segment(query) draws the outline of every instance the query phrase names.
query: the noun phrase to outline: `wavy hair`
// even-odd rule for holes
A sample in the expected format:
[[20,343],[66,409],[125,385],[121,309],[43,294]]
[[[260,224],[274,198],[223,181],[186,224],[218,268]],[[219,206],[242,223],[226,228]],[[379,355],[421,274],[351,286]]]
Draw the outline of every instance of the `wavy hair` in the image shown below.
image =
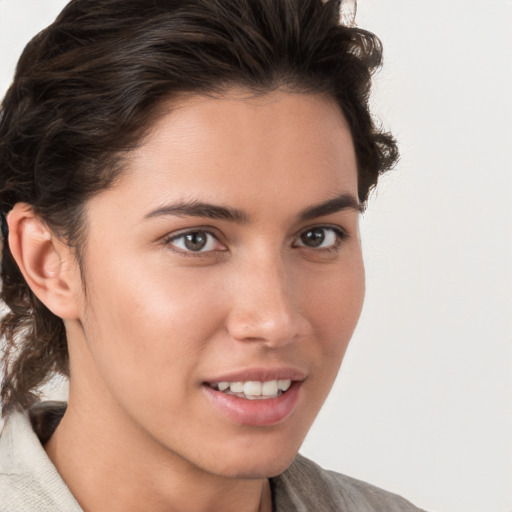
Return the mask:
[[[84,220],[84,205],[94,195],[112,186],[122,170],[123,155],[141,142],[164,104],[183,93],[221,94],[232,87],[243,87],[258,95],[280,89],[329,95],[339,104],[350,126],[357,158],[359,199],[364,206],[381,173],[393,166],[399,154],[393,137],[375,124],[368,106],[372,72],[381,65],[382,51],[380,40],[368,31],[340,24],[340,1],[329,0],[72,0],[51,25],[34,37],[23,51],[12,83],[0,108],[0,211],[6,213],[18,202],[26,202],[52,231],[75,249],[79,261],[88,230]],[[9,250],[4,243],[1,271],[1,298],[8,308],[1,321],[0,334],[4,339],[3,362],[4,373],[1,395],[4,414],[10,410],[28,408],[38,397],[37,389],[55,373],[69,374],[66,334],[62,320],[51,313],[35,296],[26,283]]]

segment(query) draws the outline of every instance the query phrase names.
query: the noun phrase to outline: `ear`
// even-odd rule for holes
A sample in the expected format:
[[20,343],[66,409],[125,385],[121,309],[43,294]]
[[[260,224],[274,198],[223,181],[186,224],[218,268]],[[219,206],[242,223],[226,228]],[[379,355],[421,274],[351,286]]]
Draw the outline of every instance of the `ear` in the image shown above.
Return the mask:
[[82,288],[78,263],[72,249],[57,238],[34,212],[31,206],[25,203],[17,203],[7,216],[7,221],[9,230],[8,239],[10,251],[25,279],[28,285],[40,301],[53,313],[60,318],[70,320],[79,318],[79,307]]

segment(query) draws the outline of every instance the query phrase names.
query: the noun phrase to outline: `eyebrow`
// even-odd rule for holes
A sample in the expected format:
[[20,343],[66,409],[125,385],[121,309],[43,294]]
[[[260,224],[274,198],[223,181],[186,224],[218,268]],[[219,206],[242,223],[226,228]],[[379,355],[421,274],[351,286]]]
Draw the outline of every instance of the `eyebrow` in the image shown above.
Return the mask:
[[358,211],[356,212],[361,212],[362,208],[359,202],[355,196],[349,193],[343,193],[343,194],[319,204],[307,208],[299,214],[299,220],[304,221],[315,219],[315,218],[332,214],[348,209]]
[[193,201],[189,202],[180,202],[163,206],[148,213],[145,217],[147,219],[165,215],[203,217],[204,218],[226,220],[241,224],[245,224],[249,222],[249,217],[246,213],[239,209],[211,204],[198,201]]
[[[197,201],[186,202],[184,201],[163,206],[149,212],[145,217],[147,219],[163,216],[188,216],[230,221],[240,224],[246,224],[250,222],[250,217],[247,213],[240,209]],[[348,193],[344,193],[334,198],[313,206],[307,208],[299,213],[298,219],[302,222],[348,209],[354,210],[360,212],[362,207],[354,195]]]

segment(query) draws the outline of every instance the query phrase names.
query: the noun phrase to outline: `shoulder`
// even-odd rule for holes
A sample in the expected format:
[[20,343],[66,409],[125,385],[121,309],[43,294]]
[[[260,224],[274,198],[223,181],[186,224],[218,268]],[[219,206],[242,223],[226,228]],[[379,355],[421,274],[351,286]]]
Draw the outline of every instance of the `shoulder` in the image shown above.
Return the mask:
[[330,512],[342,510],[348,512],[420,512],[422,511],[403,498],[361,481],[335,472],[325,470],[316,464],[302,456],[298,455],[289,468],[281,475],[272,480],[276,512],[300,511],[309,512],[315,511]]
[[80,512],[81,508],[73,497],[52,463],[48,457],[39,439],[33,429],[27,413],[14,412],[7,417],[0,439],[0,512],[42,512],[46,511],[59,512]]

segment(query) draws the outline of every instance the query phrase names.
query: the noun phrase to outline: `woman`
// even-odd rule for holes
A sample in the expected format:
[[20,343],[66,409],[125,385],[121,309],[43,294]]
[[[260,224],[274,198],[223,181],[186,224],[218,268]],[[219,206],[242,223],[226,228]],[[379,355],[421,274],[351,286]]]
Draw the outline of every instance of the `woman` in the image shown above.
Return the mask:
[[[1,442],[1,510],[150,510],[235,511],[340,510],[355,511],[418,510],[405,500],[358,481],[323,470],[296,454],[332,385],[361,310],[365,285],[357,218],[380,174],[392,166],[398,156],[393,137],[376,129],[368,109],[370,75],[381,62],[380,42],[373,34],[339,24],[339,2],[314,0],[187,0],[73,0],[53,24],[28,44],[3,104],[0,131],[0,208],[5,216],[1,295],[9,310],[1,322],[6,346],[2,402],[6,423]],[[57,371],[70,377],[68,404],[37,403],[37,388]]]

